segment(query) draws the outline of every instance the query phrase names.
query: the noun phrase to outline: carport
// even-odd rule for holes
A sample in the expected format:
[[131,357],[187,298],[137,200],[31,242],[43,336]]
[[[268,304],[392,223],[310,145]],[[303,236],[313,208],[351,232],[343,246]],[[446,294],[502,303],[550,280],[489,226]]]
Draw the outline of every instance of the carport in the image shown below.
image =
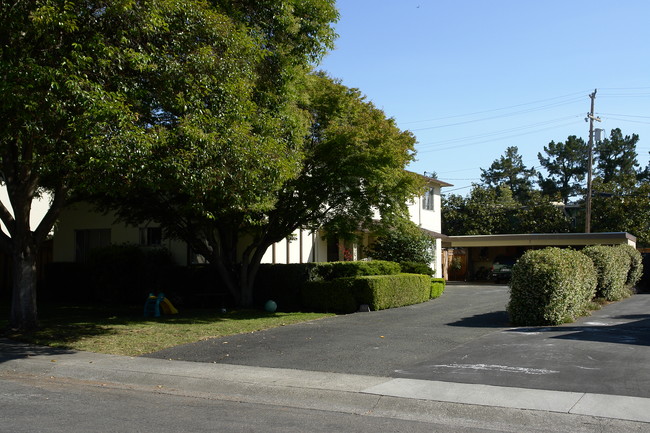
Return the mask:
[[636,247],[636,237],[626,232],[608,232],[604,233],[554,233],[532,234],[513,234],[450,236],[443,239],[443,277],[449,280],[472,281],[478,281],[486,279],[493,262],[497,256],[520,257],[527,249],[538,249],[552,246],[564,248],[569,247],[578,249],[591,245],[617,245],[624,244]]

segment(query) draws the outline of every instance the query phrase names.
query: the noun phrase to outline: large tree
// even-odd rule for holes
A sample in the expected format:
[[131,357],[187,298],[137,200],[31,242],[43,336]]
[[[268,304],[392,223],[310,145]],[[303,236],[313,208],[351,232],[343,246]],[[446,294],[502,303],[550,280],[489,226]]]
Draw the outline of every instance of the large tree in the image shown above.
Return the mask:
[[542,173],[538,173],[539,183],[543,193],[550,197],[559,195],[565,205],[571,198],[579,195],[583,189],[582,183],[586,177],[587,167],[588,147],[584,140],[575,136],[569,136],[565,142],[557,142],[551,141],[544,149],[545,157],[542,153],[538,153],[538,157],[540,164],[545,170],[547,174],[545,177]]
[[597,161],[595,173],[601,178],[604,183],[608,183],[615,182],[620,184],[625,183],[634,183],[637,177],[639,165],[637,159],[636,145],[639,140],[639,136],[635,134],[623,136],[621,128],[611,129],[610,137],[601,141],[594,146],[594,151]]
[[443,196],[442,213],[442,229],[445,234],[452,235],[476,235],[489,234],[512,233],[516,232],[514,215],[520,205],[513,197],[512,191],[505,184],[497,187],[487,187],[483,185],[474,184],[470,193],[467,197],[452,194]]
[[618,184],[614,182],[605,183],[598,177],[594,182],[594,189],[595,193],[592,199],[592,225],[593,231],[602,232],[611,232],[626,231],[637,237],[638,245],[650,245],[650,182],[642,182],[635,184]]
[[[136,181],[144,183],[220,184],[231,192],[225,203],[260,208],[268,207],[273,201],[263,194],[297,173],[300,156],[295,132],[304,130],[291,98],[273,97],[273,87],[290,94],[293,74],[282,69],[275,76],[285,77],[270,83],[268,74],[277,64],[268,41],[278,39],[277,52],[287,50],[282,41],[291,33],[302,41],[312,56],[317,56],[332,38],[328,20],[337,13],[331,7],[324,28],[311,27],[307,16],[290,21],[270,10],[270,23],[283,22],[265,34],[244,24],[241,15],[200,0],[125,1],[67,1],[34,0],[1,2],[0,10],[0,155],[3,178],[10,200],[0,206],[0,216],[9,233],[0,235],[0,246],[12,257],[14,269],[10,327],[31,329],[37,325],[35,262],[37,250],[51,229],[60,210],[73,192],[98,192],[117,187],[111,180],[132,184]],[[234,172],[214,166],[215,176],[205,176],[205,171],[194,170],[187,157],[201,142],[220,142],[224,150],[223,159],[234,158],[241,162],[242,171]],[[168,161],[176,178],[140,171],[142,160],[154,158],[173,145],[177,159]],[[44,190],[52,197],[50,210],[34,231],[29,226],[32,199]],[[299,2],[276,2],[276,8],[305,12]],[[241,181],[254,177],[253,187],[240,188]],[[266,154],[262,164],[256,152],[261,148]],[[313,34],[318,48],[305,43]],[[193,206],[188,200],[179,206]]]
[[481,169],[481,180],[485,186],[494,188],[505,185],[511,190],[515,198],[521,201],[527,199],[531,190],[533,189],[533,182],[532,180],[536,173],[535,168],[529,168],[525,166],[516,146],[507,147],[505,154],[498,159],[494,161],[488,169]]
[[[106,206],[116,208],[120,216],[129,221],[155,220],[163,226],[167,235],[185,240],[214,266],[236,301],[243,305],[251,305],[253,283],[262,257],[270,245],[288,237],[298,228],[324,228],[335,236],[351,232],[371,223],[377,210],[387,222],[406,215],[408,199],[420,192],[420,178],[403,170],[412,159],[415,140],[410,133],[399,130],[392,119],[364,99],[358,90],[348,88],[322,74],[305,76],[299,103],[311,126],[297,149],[287,148],[301,155],[295,176],[284,176],[280,189],[268,187],[274,180],[258,174],[276,159],[286,162],[289,167],[296,167],[295,159],[258,145],[254,148],[259,161],[256,166],[243,165],[247,156],[246,149],[215,146],[207,140],[193,143],[189,152],[183,152],[184,164],[176,165],[179,150],[171,146],[153,163],[151,158],[142,159],[144,171],[157,173],[155,178],[172,178],[174,181],[122,183],[123,188],[113,190],[113,196],[102,195],[100,200]],[[222,177],[230,173],[242,176],[236,187],[254,197],[259,196],[266,200],[261,205],[252,205],[243,200],[232,201],[231,183],[223,183]],[[190,169],[199,182],[182,182]],[[253,183],[256,178],[268,183]]]

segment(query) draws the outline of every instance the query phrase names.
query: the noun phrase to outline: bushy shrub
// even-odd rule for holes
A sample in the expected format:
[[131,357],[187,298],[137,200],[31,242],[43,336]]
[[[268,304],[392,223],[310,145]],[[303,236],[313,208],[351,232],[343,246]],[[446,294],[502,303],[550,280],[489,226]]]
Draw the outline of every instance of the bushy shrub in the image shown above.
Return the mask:
[[609,301],[617,301],[629,296],[629,291],[625,284],[627,280],[631,260],[629,255],[620,248],[616,247],[597,245],[599,246],[590,246],[583,249],[582,253],[588,256],[593,262],[596,268],[597,274],[597,282],[596,297],[602,298]]
[[313,279],[331,280],[338,278],[378,275],[392,275],[400,273],[400,267],[398,263],[380,260],[372,260],[370,261],[350,261],[317,263],[312,271]]
[[434,261],[435,257],[435,239],[423,232],[416,224],[411,221],[404,221],[394,227],[387,230],[379,236],[374,244],[370,247],[369,254],[371,258],[378,260],[384,260],[398,262],[415,262],[428,264]]
[[270,299],[275,301],[280,311],[297,311],[301,309],[300,296],[300,289],[308,282],[314,280],[314,269],[320,264],[316,263],[305,263],[301,264],[262,264],[259,269],[255,280],[254,295],[254,300],[256,304],[261,305]]
[[510,286],[510,301],[507,308],[511,322],[516,325],[555,325],[568,322],[586,313],[595,292],[597,279],[594,265],[588,257],[574,250],[554,248],[548,248],[541,250],[529,250],[520,258],[513,268]]
[[431,289],[430,298],[433,299],[438,297],[441,296],[444,291],[446,286],[446,282],[444,278],[432,278],[431,281]]
[[300,292],[300,297],[301,303],[304,309],[312,311],[316,311],[340,313],[351,313],[357,311],[359,304],[355,298],[354,287],[355,278],[343,278],[330,281],[311,281],[304,284]]
[[407,273],[420,274],[432,276],[434,273],[433,269],[427,264],[423,263],[407,261],[405,262],[400,262],[399,264],[403,273]]
[[626,288],[631,288],[636,286],[640,281],[643,275],[643,258],[641,253],[635,248],[630,245],[620,245],[616,248],[619,248],[627,254],[630,258],[630,267],[625,284]]

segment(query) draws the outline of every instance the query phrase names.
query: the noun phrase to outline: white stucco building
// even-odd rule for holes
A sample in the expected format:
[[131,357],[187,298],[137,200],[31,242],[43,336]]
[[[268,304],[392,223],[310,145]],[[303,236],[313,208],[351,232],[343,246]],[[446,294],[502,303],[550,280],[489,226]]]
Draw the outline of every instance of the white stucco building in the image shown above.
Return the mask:
[[[114,213],[101,214],[94,211],[89,204],[79,203],[70,206],[63,211],[55,228],[53,248],[53,262],[67,262],[84,261],[92,248],[115,244],[138,244],[144,247],[164,247],[168,249],[177,263],[185,266],[201,260],[192,253],[186,243],[177,240],[163,239],[160,227],[155,223],[146,223],[136,226],[115,223],[116,219]],[[300,263],[330,261],[349,259],[357,260],[362,258],[363,245],[327,242],[319,231],[296,230],[292,236],[271,246],[264,255],[262,263]],[[434,179],[428,179],[428,188],[424,196],[415,199],[409,206],[410,219],[432,236],[439,236],[441,229],[441,188],[451,185]],[[441,241],[436,239],[436,259],[433,265],[436,277],[442,276]],[[362,242],[366,247],[371,240],[367,234]]]

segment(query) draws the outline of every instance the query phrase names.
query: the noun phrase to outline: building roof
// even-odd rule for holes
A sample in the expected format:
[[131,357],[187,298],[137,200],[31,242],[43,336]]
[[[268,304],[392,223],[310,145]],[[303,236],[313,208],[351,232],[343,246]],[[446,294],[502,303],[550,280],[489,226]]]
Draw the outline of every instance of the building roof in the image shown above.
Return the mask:
[[636,247],[636,237],[626,232],[604,232],[602,233],[551,233],[529,234],[509,234],[487,235],[449,236],[444,240],[444,246],[449,247],[475,247],[498,246],[579,246],[605,244],[628,244]]
[[415,174],[425,179],[429,184],[433,184],[442,188],[443,187],[450,187],[455,185],[440,180],[435,178],[430,177],[422,174],[406,170],[407,171],[411,173]]

